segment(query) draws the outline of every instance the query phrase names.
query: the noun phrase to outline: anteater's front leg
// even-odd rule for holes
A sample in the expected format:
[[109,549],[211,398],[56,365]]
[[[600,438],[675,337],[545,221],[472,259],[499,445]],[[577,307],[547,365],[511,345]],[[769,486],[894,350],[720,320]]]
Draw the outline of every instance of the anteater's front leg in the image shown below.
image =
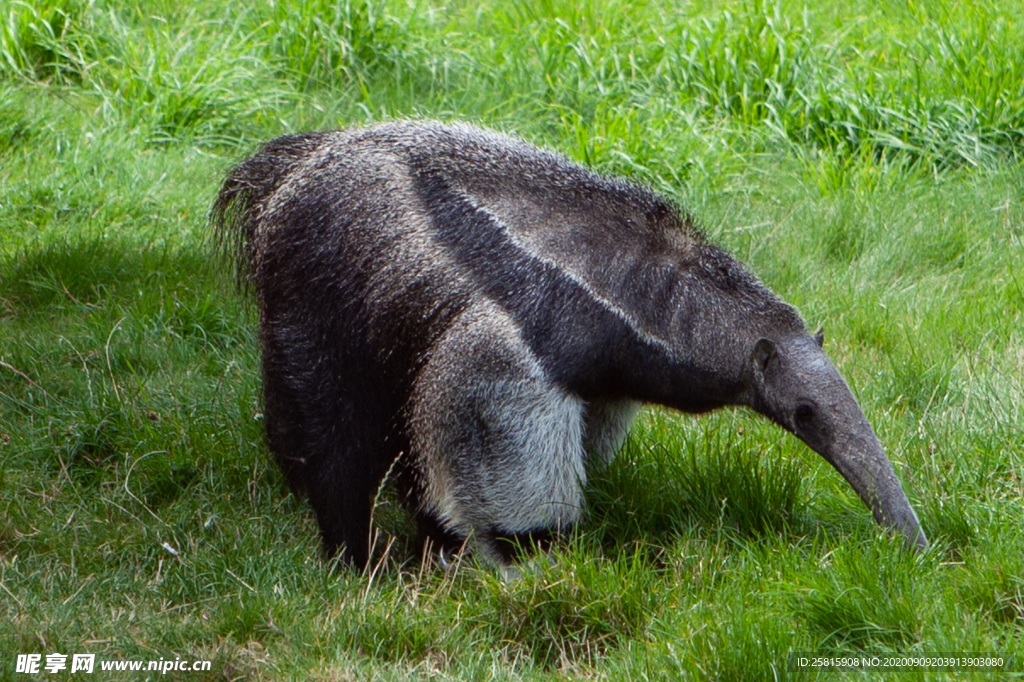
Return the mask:
[[547,380],[542,367],[521,338],[512,318],[490,306],[469,310],[437,344],[419,376],[413,397],[413,449],[418,455],[421,485],[420,511],[457,536],[465,537],[483,559],[507,564],[515,547],[508,540],[565,529],[579,521],[583,506],[584,452],[582,447],[584,402]]

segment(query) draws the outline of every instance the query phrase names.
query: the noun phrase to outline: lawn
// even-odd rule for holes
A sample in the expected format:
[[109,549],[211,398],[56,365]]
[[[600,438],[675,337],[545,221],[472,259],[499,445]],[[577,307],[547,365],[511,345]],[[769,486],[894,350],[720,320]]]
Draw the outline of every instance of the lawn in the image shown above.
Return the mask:
[[[20,654],[96,655],[97,677],[157,680],[159,672],[102,673],[100,661],[211,661],[210,671],[169,673],[176,679],[765,679],[858,676],[792,669],[793,656],[995,655],[1024,678],[1024,2],[992,0],[828,3],[587,1],[278,0],[272,3],[79,0],[8,1],[0,11],[0,679],[35,679],[15,671]],[[712,239],[728,248],[827,337],[825,349],[849,381],[894,465],[933,545],[924,554],[910,554],[875,525],[865,507],[834,469],[794,438],[749,412],[725,411],[698,418],[646,407],[619,459],[589,482],[587,521],[517,582],[466,561],[447,573],[413,557],[408,521],[388,490],[377,505],[377,562],[367,575],[335,569],[322,557],[309,505],[290,494],[263,444],[255,315],[212,245],[205,219],[224,173],[263,141],[288,132],[333,128],[404,117],[464,120],[515,133],[602,171],[645,183],[687,208]]]

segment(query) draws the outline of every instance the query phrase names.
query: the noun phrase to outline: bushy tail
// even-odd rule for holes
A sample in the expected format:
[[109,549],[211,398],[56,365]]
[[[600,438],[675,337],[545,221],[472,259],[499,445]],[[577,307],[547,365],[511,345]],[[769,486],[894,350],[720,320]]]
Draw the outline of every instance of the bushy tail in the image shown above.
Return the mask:
[[234,265],[238,286],[247,288],[255,270],[257,256],[255,237],[260,232],[269,200],[296,166],[319,145],[320,135],[314,133],[284,136],[268,142],[255,154],[233,168],[224,181],[210,213],[210,224],[219,249]]

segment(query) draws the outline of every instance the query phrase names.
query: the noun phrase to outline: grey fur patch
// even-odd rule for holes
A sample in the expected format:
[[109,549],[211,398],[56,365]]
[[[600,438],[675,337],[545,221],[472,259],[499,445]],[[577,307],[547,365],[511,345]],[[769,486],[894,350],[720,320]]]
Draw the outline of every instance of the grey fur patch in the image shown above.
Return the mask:
[[[483,301],[466,311],[437,344],[419,374],[412,397],[413,448],[419,453],[423,484],[422,509],[437,516],[451,530],[478,540],[494,532],[565,528],[577,522],[583,508],[582,487],[586,480],[582,443],[584,402],[550,382],[534,356],[522,339],[512,318],[492,304]],[[487,555],[491,548],[477,546]]]

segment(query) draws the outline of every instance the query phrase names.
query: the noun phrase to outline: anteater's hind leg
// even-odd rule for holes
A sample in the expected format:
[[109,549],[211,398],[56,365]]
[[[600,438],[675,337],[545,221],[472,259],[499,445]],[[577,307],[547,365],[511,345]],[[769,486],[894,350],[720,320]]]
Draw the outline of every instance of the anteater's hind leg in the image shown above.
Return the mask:
[[325,551],[328,556],[340,555],[341,559],[361,569],[365,568],[370,558],[371,544],[371,518],[374,499],[391,465],[403,448],[391,427],[392,413],[374,401],[372,397],[339,393],[320,407],[311,423],[313,427],[310,434],[319,453],[310,460],[307,481],[310,502],[316,515]]
[[361,569],[367,566],[370,556],[372,527],[371,522],[373,500],[396,453],[385,449],[388,442],[386,434],[365,412],[350,404],[349,418],[337,418],[340,431],[331,435],[330,442],[324,444],[324,456],[314,459],[309,469],[308,488],[310,502],[316,515],[325,551],[328,556],[340,555],[341,559]]
[[262,365],[263,418],[265,437],[271,452],[293,491],[302,494],[306,493],[307,461],[312,453],[303,436],[306,430],[303,417],[302,389],[293,378],[290,365],[294,364],[287,349],[264,333]]
[[387,471],[403,446],[393,429],[394,411],[382,390],[379,372],[372,376],[374,364],[370,358],[339,358],[336,344],[322,348],[309,338],[325,338],[300,325],[286,326],[279,317],[276,324],[263,326],[263,380],[265,427],[269,447],[294,490],[307,493],[318,522],[325,551],[330,557],[339,554],[342,559],[362,569],[369,561],[372,501]]
[[507,564],[516,539],[570,527],[580,519],[583,503],[581,488],[585,480],[583,447],[583,401],[551,383],[520,335],[514,323],[503,311],[487,306],[467,311],[439,342],[418,376],[412,402],[413,450],[421,470],[421,514],[429,515],[451,534],[470,538],[470,546],[488,560]]

